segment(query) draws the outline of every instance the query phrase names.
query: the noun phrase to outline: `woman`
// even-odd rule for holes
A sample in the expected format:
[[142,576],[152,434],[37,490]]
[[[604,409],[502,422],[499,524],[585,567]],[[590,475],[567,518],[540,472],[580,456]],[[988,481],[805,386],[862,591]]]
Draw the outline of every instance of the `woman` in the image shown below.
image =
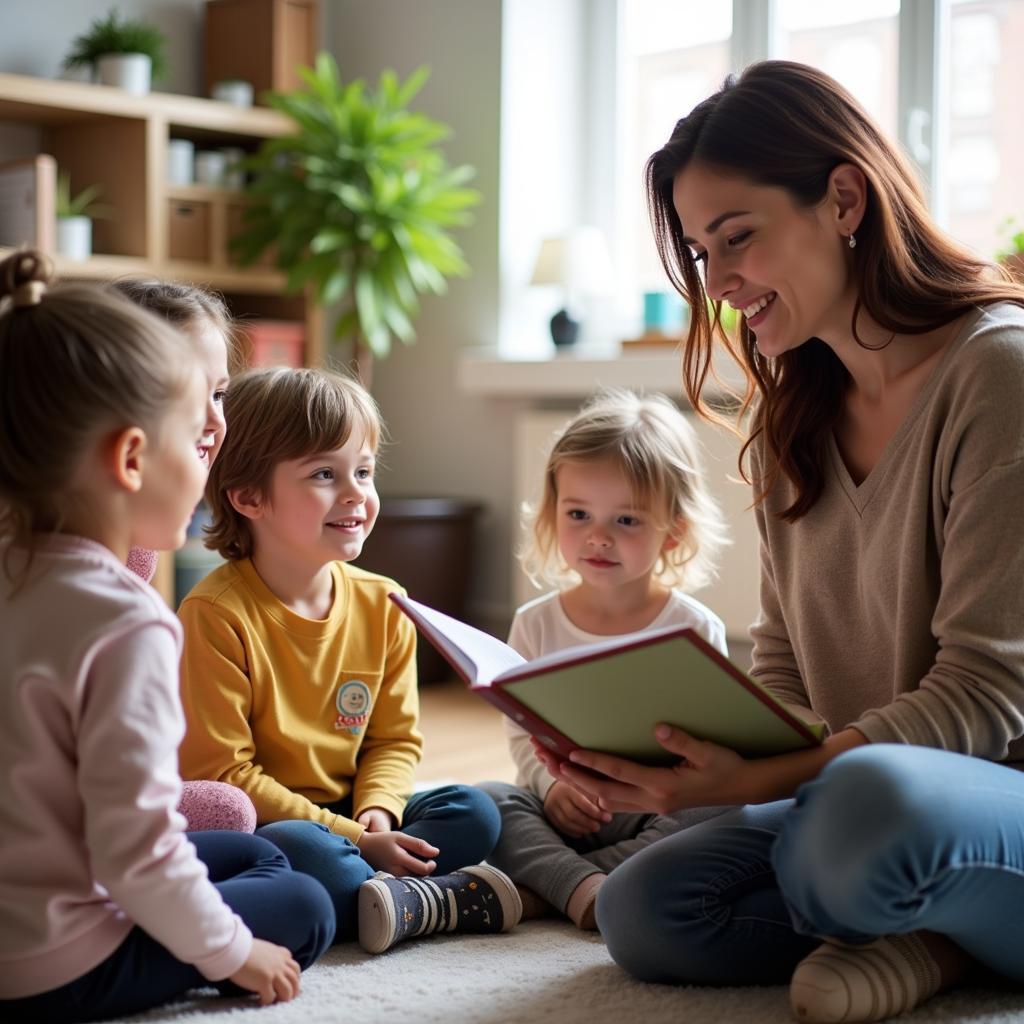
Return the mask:
[[761,613],[754,629],[753,675],[787,703],[827,722],[831,735],[820,748],[754,761],[660,725],[658,739],[681,760],[672,768],[650,768],[587,751],[572,758],[607,781],[539,752],[553,773],[616,812],[734,804],[738,809],[658,842],[612,873],[602,890],[596,916],[614,959],[640,978],[663,982],[734,985],[790,982],[793,1010],[807,1021],[872,1021],[907,1010],[964,977],[974,964],[1024,982],[1024,721],[1024,550],[1018,526],[1024,493],[1024,289],[944,235],[929,218],[921,191],[904,159],[842,87],[817,70],[783,61],[755,64],[678,122],[669,142],[647,162],[647,188],[658,247],[666,272],[694,311],[683,364],[687,394],[698,409],[715,339],[729,345],[717,324],[721,302],[743,312],[736,356],[747,373],[748,452],[761,542]]

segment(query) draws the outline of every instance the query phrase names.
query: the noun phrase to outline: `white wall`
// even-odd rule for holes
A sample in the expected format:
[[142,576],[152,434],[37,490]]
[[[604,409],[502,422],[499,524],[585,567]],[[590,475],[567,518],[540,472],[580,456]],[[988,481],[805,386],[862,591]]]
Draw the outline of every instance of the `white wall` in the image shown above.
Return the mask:
[[459,230],[457,236],[473,272],[469,278],[453,281],[445,297],[426,297],[416,324],[418,342],[410,348],[399,348],[375,367],[373,387],[393,439],[380,480],[382,495],[448,495],[482,500],[487,508],[480,525],[470,601],[475,617],[500,629],[509,611],[511,589],[507,556],[512,534],[512,403],[465,396],[456,386],[456,359],[462,347],[497,344],[499,290],[499,208],[502,52],[502,0],[337,0],[329,5],[325,42],[336,55],[343,80],[359,77],[375,83],[382,69],[393,68],[402,79],[425,62],[433,72],[413,106],[451,126],[455,132],[444,148],[451,164],[471,163],[478,173],[473,184],[483,195],[472,226]]
[[85,32],[94,19],[105,17],[115,5],[122,17],[148,21],[167,36],[168,77],[154,86],[160,91],[199,95],[202,82],[202,11],[205,0],[24,0],[0,0],[0,71],[53,78],[62,76],[61,66],[74,37]]

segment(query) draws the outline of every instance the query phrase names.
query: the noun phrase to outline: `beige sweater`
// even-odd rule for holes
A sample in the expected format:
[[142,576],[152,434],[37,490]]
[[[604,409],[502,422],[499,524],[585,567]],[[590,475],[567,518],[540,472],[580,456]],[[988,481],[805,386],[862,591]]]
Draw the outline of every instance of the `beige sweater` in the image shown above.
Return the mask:
[[[781,479],[758,512],[762,558],[761,615],[753,627],[755,676],[788,702],[814,710],[834,732],[852,724],[872,742],[908,742],[1024,766],[1024,395],[1024,309],[1002,303],[970,315],[871,473],[856,487],[832,440],[822,496],[807,516],[789,525],[774,515],[793,501],[790,483]],[[754,452],[753,469],[756,478],[763,452]]]

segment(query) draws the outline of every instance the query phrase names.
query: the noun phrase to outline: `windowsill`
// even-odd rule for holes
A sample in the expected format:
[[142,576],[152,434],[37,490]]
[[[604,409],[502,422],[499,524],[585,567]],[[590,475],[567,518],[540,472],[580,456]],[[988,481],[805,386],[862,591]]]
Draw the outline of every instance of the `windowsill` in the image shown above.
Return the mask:
[[501,356],[495,349],[485,348],[462,349],[458,363],[458,385],[465,392],[479,396],[541,398],[585,398],[601,387],[616,387],[681,394],[681,358],[677,348],[651,349],[615,354],[581,350],[556,353],[547,358],[516,359]]

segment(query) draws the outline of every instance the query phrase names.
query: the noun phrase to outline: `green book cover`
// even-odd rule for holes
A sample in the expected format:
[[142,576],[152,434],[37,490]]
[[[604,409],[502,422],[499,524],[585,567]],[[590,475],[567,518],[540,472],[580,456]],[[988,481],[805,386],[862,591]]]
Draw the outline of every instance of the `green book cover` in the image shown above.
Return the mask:
[[653,728],[659,721],[674,725],[698,738],[712,741],[749,757],[783,753],[813,745],[821,736],[799,721],[756,682],[746,677],[745,684],[710,656],[702,640],[690,630],[588,660],[585,647],[575,649],[578,656],[587,660],[547,668],[542,674],[494,683],[579,747],[609,753],[646,763],[670,763],[679,758],[666,752],[653,738]]
[[700,739],[709,740],[749,757],[781,754],[821,743],[824,726],[807,724],[689,628],[673,627],[629,635],[553,653],[528,662],[501,640],[402,595],[390,595],[471,688],[564,757],[579,747],[608,753],[645,763],[670,763],[678,759],[658,745],[652,732],[659,721],[673,725]]

